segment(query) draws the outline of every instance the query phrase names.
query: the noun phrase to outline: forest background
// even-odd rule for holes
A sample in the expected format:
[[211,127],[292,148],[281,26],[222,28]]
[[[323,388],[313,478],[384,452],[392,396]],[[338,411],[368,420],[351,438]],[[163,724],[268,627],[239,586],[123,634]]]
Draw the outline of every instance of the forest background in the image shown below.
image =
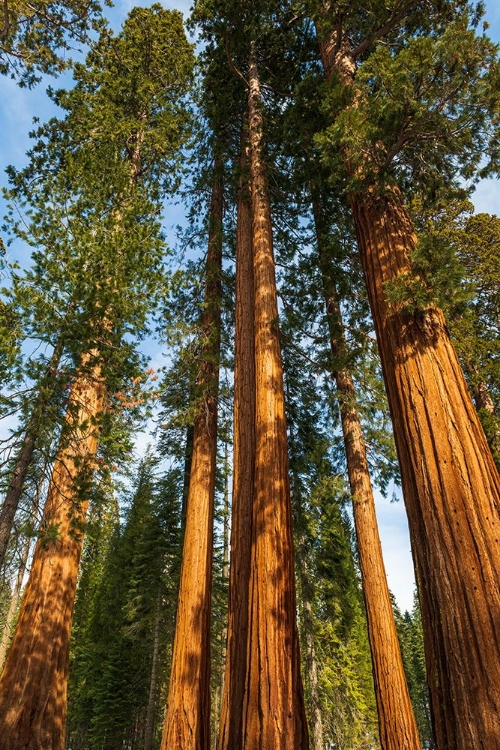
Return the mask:
[[[106,455],[106,443],[93,468],[103,468],[103,477],[107,477],[100,487],[98,482],[94,486],[95,498],[97,502],[95,505],[97,509],[97,519],[100,524],[103,518],[99,509],[99,492],[102,490],[103,499],[109,501],[111,499],[110,509],[117,521],[117,506],[112,504],[117,495],[123,503],[120,510],[122,522],[122,528],[117,537],[112,532],[107,538],[106,544],[109,552],[107,559],[112,560],[113,544],[118,544],[114,561],[115,568],[113,571],[110,569],[109,588],[106,589],[106,575],[103,575],[99,587],[99,595],[92,605],[95,614],[100,616],[107,611],[104,603],[106,596],[109,596],[111,602],[115,592],[112,587],[114,586],[119,594],[119,557],[122,555],[126,556],[121,559],[126,559],[127,554],[132,556],[134,564],[139,563],[139,568],[134,573],[137,576],[128,582],[132,586],[128,594],[130,597],[123,606],[121,605],[121,615],[125,617],[122,629],[123,643],[135,642],[136,647],[141,638],[141,629],[144,629],[150,639],[154,633],[151,628],[151,617],[154,615],[155,622],[160,623],[160,602],[162,597],[161,591],[158,595],[158,610],[154,607],[154,599],[148,601],[150,620],[140,619],[141,584],[153,581],[148,578],[155,575],[153,569],[147,570],[147,554],[150,550],[149,542],[152,540],[146,535],[141,537],[138,530],[141,523],[141,514],[150,503],[153,503],[153,497],[157,500],[162,493],[165,499],[175,497],[179,505],[182,465],[184,460],[184,485],[182,494],[184,503],[182,512],[183,512],[187,504],[185,479],[188,472],[188,449],[184,455],[182,446],[186,438],[186,447],[189,447],[189,413],[186,412],[187,421],[183,423],[181,419],[177,425],[177,433],[175,419],[173,420],[173,433],[169,436],[168,429],[162,434],[162,430],[157,430],[155,434],[151,431],[158,419],[142,419],[142,427],[131,434],[135,443],[135,462],[128,457],[121,464],[118,450],[117,467],[108,465],[106,460],[101,457]],[[200,332],[199,322],[197,317],[200,304],[199,300],[193,301],[192,289],[189,289],[190,285],[200,290],[203,283],[200,279],[203,273],[203,259],[206,252],[206,238],[209,235],[209,246],[210,253],[210,233],[207,231],[212,223],[206,221],[207,197],[211,187],[205,182],[199,195],[203,195],[203,199],[200,199],[197,207],[197,198],[191,198],[191,203],[187,205],[177,195],[174,200],[166,204],[164,215],[162,218],[163,234],[172,252],[169,260],[170,270],[174,274],[172,278],[175,279],[177,270],[180,271],[180,287],[175,289],[175,283],[172,285],[176,292],[180,291],[175,303],[179,306],[174,312],[176,314],[177,334],[174,332],[172,339],[178,342],[182,339],[183,322],[188,333],[186,339],[194,343],[192,349],[195,360],[197,356],[203,360],[204,345],[188,332],[195,318],[193,330]],[[160,415],[163,408],[163,415],[160,420],[164,420],[166,415],[167,428],[169,420],[168,409],[173,406],[168,394],[178,397],[176,409],[183,412],[182,398],[191,394],[190,388],[193,388],[192,368],[191,368],[191,381],[189,381],[189,358],[183,361],[188,367],[184,372],[181,366],[180,379],[178,382],[175,381],[179,373],[175,369],[169,374],[168,369],[175,356],[175,348],[173,356],[165,345],[169,335],[162,331],[163,339],[161,344],[154,338],[146,338],[142,345],[142,353],[149,360],[144,362],[142,372],[139,370],[139,377],[135,377],[137,371],[129,378],[130,393],[128,396],[121,392],[115,392],[111,389],[111,397],[118,413],[123,411],[125,415],[123,423],[124,446],[127,442],[127,430],[137,413],[136,407],[140,407],[142,399],[140,392],[144,372],[154,376],[148,385],[151,390],[156,390],[158,386]],[[405,510],[402,502],[394,503],[390,501],[399,493],[397,489],[393,492],[392,481],[388,483],[388,492],[385,498],[378,494],[378,512],[387,566],[389,583],[401,610],[410,610],[413,606],[413,574],[409,551],[409,541],[406,531]],[[44,92],[46,81],[43,80],[32,90],[20,89],[16,84],[5,79],[5,96],[2,97],[5,110],[2,115],[5,122],[4,132],[12,134],[12,138],[5,138],[2,155],[5,157],[5,165],[12,164],[17,169],[22,168],[26,162],[25,151],[30,146],[26,134],[32,128],[32,120],[36,118],[35,122],[43,123],[54,114],[57,116],[61,114],[56,112]],[[231,354],[223,354],[223,370],[220,414],[219,473],[217,491],[217,578],[218,583],[214,588],[215,617],[222,623],[225,616],[220,614],[225,606],[220,606],[224,597],[219,594],[224,587],[224,584],[218,589],[217,586],[227,580],[228,560],[227,560],[228,541],[227,519],[228,519],[228,499],[230,494],[230,466],[231,463],[230,421],[231,422]],[[304,372],[311,373],[316,371],[319,366],[311,361],[313,369],[306,369],[307,352],[300,352],[302,341],[299,336],[298,347],[293,339],[293,317],[289,318],[291,305],[287,310],[286,295],[283,297],[283,317],[285,321],[283,325],[284,336],[285,364],[289,368],[286,372],[286,383],[292,395],[288,404],[298,421],[291,419],[289,424],[290,454],[293,455],[295,434],[293,433],[297,425],[297,443],[306,436],[315,433],[315,429],[307,430],[307,419],[312,419],[310,415],[315,414],[317,418],[319,412],[314,410],[314,395],[310,395],[315,390],[308,390],[308,382],[301,383],[300,380],[307,381]],[[173,481],[173,474],[168,474],[168,465],[161,468],[166,471],[162,484],[156,485],[152,478],[155,469],[161,471],[154,459],[152,465],[148,458],[144,461],[136,460],[148,455],[146,448],[152,444],[153,449],[160,446],[159,456],[163,453],[168,455],[173,443],[178,442],[175,459],[177,463],[176,486],[172,492],[171,480]],[[473,197],[474,205],[477,212],[484,211],[495,214],[498,207],[499,191],[497,181],[482,181]],[[6,255],[8,261],[17,263],[22,271],[30,266],[30,249],[21,242],[9,244]],[[85,580],[85,576],[92,578],[94,573],[89,561],[93,554],[92,522],[97,520],[94,515],[88,527],[91,529],[84,549],[84,565],[80,586],[85,591],[85,584],[92,589],[92,580]],[[79,721],[79,710],[85,714],[85,703],[90,695],[86,691],[73,693],[72,726],[78,729],[73,729],[73,737],[76,739],[83,724]],[[107,11],[115,33],[119,33],[121,25],[131,8],[129,6],[119,5]],[[486,5],[486,19],[490,25],[489,32],[494,39],[500,39],[498,11]],[[219,675],[215,669],[215,677],[219,680],[222,663],[224,662],[224,629],[217,633],[214,640],[217,640],[215,652],[219,648],[219,652],[216,653],[214,661],[219,661]],[[73,665],[77,675],[85,672],[86,665],[82,661],[82,653],[85,658],[87,654],[84,649],[79,651],[81,641],[76,641]],[[98,714],[91,735],[97,743],[99,740],[99,732],[104,732],[104,736],[108,730],[104,724],[99,728],[100,717],[107,716],[106,704],[103,701],[100,714]],[[87,625],[81,602],[85,601],[83,597],[79,599],[77,604],[76,630],[83,633]],[[61,76],[57,82],[47,81],[54,90],[62,85],[70,90],[72,82],[68,74]],[[226,291],[231,288],[232,261],[229,260],[229,253],[225,257]],[[341,476],[334,477],[331,485],[332,493],[337,492],[339,498],[345,497],[341,490]],[[175,597],[168,587],[170,583],[168,580],[165,591],[168,589],[168,596],[172,595],[168,605],[169,613],[173,616],[175,610]],[[225,352],[230,352],[230,345],[227,344],[227,329],[231,327],[231,313],[226,311]],[[127,208],[111,209],[111,218],[119,219],[119,224],[123,218],[122,212]],[[137,723],[141,724],[140,731],[142,732],[146,723],[141,708],[137,710]],[[301,448],[295,449],[294,459],[298,460],[299,468],[291,471],[296,471],[295,479],[300,473]],[[4,420],[3,429],[7,431],[15,426],[15,418]],[[340,570],[346,561],[342,559],[335,559],[334,553],[332,559],[328,560],[333,567],[338,564]],[[184,190],[190,191],[190,180],[197,181],[192,172],[185,182]],[[286,268],[286,240],[281,239],[284,262],[282,267]],[[108,668],[113,669],[115,665],[111,654],[106,654]],[[307,597],[304,596],[302,616],[303,619],[307,616]],[[109,481],[108,471],[111,469],[111,475],[118,479],[115,485],[105,483]],[[189,300],[192,308],[186,307],[185,321],[183,321],[182,305]],[[43,252],[38,255],[39,270],[43,269],[44,257]],[[307,496],[307,485],[299,485],[298,493]],[[150,645],[154,651],[159,645],[160,636],[156,638],[156,630],[154,640],[157,642]],[[172,528],[179,526],[182,513],[172,522]],[[359,657],[359,653],[353,650],[350,657],[354,663]],[[102,314],[104,338],[106,338],[106,315]],[[303,581],[298,581],[303,592],[307,586],[306,575]],[[398,614],[402,634],[404,632],[404,622],[401,613]],[[28,529],[28,535],[34,536],[33,531],[28,529],[29,523],[21,531],[20,539],[23,533]],[[167,529],[172,518],[161,518]],[[214,701],[220,700],[219,688],[214,692]],[[162,313],[169,319],[168,303]],[[329,582],[332,584],[332,592],[337,584],[333,576]],[[365,339],[370,339],[370,329],[365,328]],[[348,696],[345,701],[346,706],[355,701],[351,700],[352,696]],[[48,544],[51,541],[51,530],[46,531]],[[43,291],[49,298],[52,291],[45,287]],[[201,150],[201,163],[206,163],[205,159],[211,156],[205,155],[205,159]],[[347,523],[336,527],[336,534],[340,528],[347,528]],[[343,717],[344,726],[349,724],[349,717]],[[196,221],[189,223],[187,214],[189,213],[192,220],[194,215]],[[125,703],[118,710],[118,713],[126,711]],[[50,461],[43,466],[41,472],[50,467]],[[338,746],[350,748],[349,741]],[[114,622],[105,625],[111,632]],[[182,347],[177,349],[177,355],[181,353],[181,364],[182,364]],[[153,413],[158,417],[158,407],[153,407]],[[304,555],[302,550],[302,565],[307,567],[307,561],[304,563]],[[415,609],[413,609],[413,625],[417,616]],[[337,644],[341,651],[343,645],[341,638]],[[366,712],[373,717],[373,706]],[[150,528],[150,533],[157,534],[158,529]],[[144,308],[138,310],[137,317],[139,319]],[[178,539],[172,542],[173,547],[178,546]],[[167,507],[159,506],[160,510],[167,512]],[[178,562],[179,550],[173,556]],[[349,603],[350,607],[356,599],[355,595]],[[93,628],[98,621],[98,617],[94,617]],[[168,541],[166,536],[161,538],[166,545]],[[39,216],[43,217],[43,202]],[[207,285],[211,279],[207,270]],[[145,697],[147,691],[145,685],[142,688]],[[309,394],[309,402],[306,402],[305,393]],[[138,674],[141,672],[141,664],[138,663]],[[213,191],[216,192],[216,180],[215,177]],[[107,440],[114,441],[114,433]],[[140,363],[135,359],[132,367]],[[121,666],[117,655],[116,665]],[[214,716],[217,712],[217,705],[214,706]],[[182,380],[182,374],[187,375],[186,380]],[[62,381],[62,391],[67,387]],[[174,572],[176,564],[172,564],[171,569]],[[156,386],[155,382],[159,373],[159,381]],[[54,294],[57,296],[57,287],[54,287]],[[162,392],[163,388],[168,395],[165,397]],[[324,413],[326,410],[324,401],[322,407]],[[303,406],[305,417],[300,413]],[[180,9],[185,12],[189,9],[182,7]],[[160,321],[159,328],[166,324]],[[282,272],[286,284],[286,273]],[[344,682],[339,681],[341,690]],[[94,661],[96,661],[96,654],[92,654]],[[134,668],[133,662],[127,668]],[[332,677],[332,684],[335,683],[335,676]],[[182,288],[182,283],[186,284],[186,289]],[[287,330],[292,332],[287,338]],[[127,424],[127,414],[131,417]],[[145,565],[141,573],[140,565]],[[71,406],[68,413],[71,419]],[[151,671],[151,684],[154,684]],[[133,148],[131,158],[133,166]],[[111,285],[111,294],[115,291]],[[295,513],[300,504],[295,506]],[[349,544],[344,544],[344,551]],[[351,580],[356,580],[354,573]],[[201,334],[203,335],[203,326],[201,326]],[[214,167],[214,172],[217,175],[217,169]],[[297,254],[300,256],[300,245]],[[433,745],[425,744],[426,748]],[[286,232],[281,234],[286,238]],[[158,543],[158,537],[153,538]],[[145,555],[141,561],[140,555]],[[118,719],[118,724],[124,719]],[[167,557],[172,554],[169,550]],[[85,328],[85,321],[81,328]],[[133,536],[138,533],[137,539]],[[153,666],[156,663],[153,657]],[[365,745],[356,745],[357,748]],[[335,481],[340,480],[336,486]],[[199,135],[203,142],[203,136]],[[50,246],[47,244],[50,254]],[[186,294],[183,302],[183,294]],[[96,308],[99,309],[99,301]],[[113,453],[113,445],[110,452]],[[100,534],[97,532],[97,540]],[[151,592],[154,588],[154,580]],[[87,639],[87,647],[90,641]],[[373,731],[373,725],[369,732]],[[139,552],[136,554],[135,547]],[[197,167],[194,168],[195,175]],[[295,394],[300,393],[302,397]],[[101,583],[104,582],[104,589]],[[363,701],[360,699],[360,706]],[[300,540],[298,546],[300,550]],[[140,143],[137,148],[140,149]],[[231,247],[230,241],[228,247]],[[189,353],[189,344],[188,344],[188,353]],[[300,398],[303,398],[302,404]]]
[[[30,145],[29,133],[33,127],[33,118],[38,118],[43,123],[59,111],[46,93],[46,86],[71,88],[71,72],[59,76],[56,83],[52,77],[44,76],[39,84],[31,89],[19,87],[16,81],[3,76],[1,80],[3,94],[0,98],[0,122],[2,135],[0,141],[0,185],[7,186],[5,169],[9,164],[21,169],[26,163],[26,153]],[[415,581],[409,541],[406,513],[399,489],[395,488],[384,496],[376,490],[377,515],[389,586],[401,611],[412,610]],[[495,178],[481,180],[470,198],[477,213],[483,212],[498,215],[500,203],[500,182]],[[164,226],[168,242],[175,246],[178,228],[186,225],[186,208],[177,201],[172,201],[165,207]],[[104,13],[114,32],[118,32],[129,11],[135,6],[147,7],[148,3],[116,0],[112,8],[104,8]],[[488,34],[494,42],[500,42],[500,8],[496,0],[486,0],[484,20],[489,24]],[[145,354],[151,358],[151,367],[157,369],[165,365],[165,350],[155,341],[149,341],[143,347]],[[31,250],[17,239],[8,249],[8,259],[19,262],[22,267],[28,264]],[[151,441],[150,429],[146,428],[136,434],[136,453],[139,458]],[[165,8],[180,10],[186,19],[189,14],[191,3],[185,0],[179,0],[173,3],[161,3]],[[6,437],[15,422],[13,418],[3,420],[0,426],[0,438]],[[75,60],[83,58],[87,50],[82,50],[83,54],[71,53]],[[0,213],[5,214],[5,203],[2,197]]]

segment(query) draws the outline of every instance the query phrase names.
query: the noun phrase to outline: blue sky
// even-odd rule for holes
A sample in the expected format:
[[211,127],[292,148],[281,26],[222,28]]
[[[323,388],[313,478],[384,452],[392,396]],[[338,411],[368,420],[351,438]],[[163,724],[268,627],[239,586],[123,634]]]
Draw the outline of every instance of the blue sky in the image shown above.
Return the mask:
[[[1,95],[0,100],[0,184],[5,184],[4,169],[10,163],[20,168],[26,161],[25,153],[29,146],[28,134],[32,127],[32,117],[37,116],[44,122],[55,110],[45,92],[46,85],[59,86],[70,85],[69,76],[56,81],[49,79],[31,90],[21,89],[12,81],[6,78],[0,78]],[[377,498],[377,512],[389,583],[401,609],[412,608],[414,580],[404,502],[391,503],[389,499]],[[479,185],[473,198],[476,210],[499,214],[500,209],[500,184],[498,180],[486,180]],[[500,3],[496,0],[486,0],[486,18],[490,25],[489,35],[500,43]],[[114,28],[118,29],[133,5],[149,5],[150,2],[134,2],[130,0],[118,0],[113,8],[107,11]],[[187,16],[191,2],[162,3],[168,8],[177,8]],[[179,221],[178,209],[176,213],[166,217],[167,225]],[[154,358],[156,364],[160,364],[161,355],[157,353]],[[12,249],[12,253],[22,253],[21,248]],[[147,442],[147,436],[143,436],[141,443]]]

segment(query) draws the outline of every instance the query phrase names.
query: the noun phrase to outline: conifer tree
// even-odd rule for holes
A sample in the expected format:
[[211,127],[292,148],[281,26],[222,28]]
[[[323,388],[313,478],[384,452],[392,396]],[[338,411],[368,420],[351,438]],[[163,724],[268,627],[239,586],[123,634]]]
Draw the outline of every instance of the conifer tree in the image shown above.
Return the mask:
[[[37,200],[50,183],[64,193],[72,184],[75,198],[70,216],[81,233],[73,235],[83,253],[76,253],[73,243],[63,274],[83,260],[78,272],[87,274],[78,299],[88,321],[84,336],[81,328],[76,357],[77,363],[63,430],[44,513],[44,526],[51,531],[48,542],[39,540],[15,635],[0,683],[4,704],[5,733],[14,747],[64,747],[69,638],[86,505],[87,483],[98,444],[98,429],[105,402],[105,388],[113,388],[112,365],[102,357],[106,351],[114,352],[113,337],[123,338],[125,325],[132,329],[144,324],[146,296],[158,290],[157,257],[153,251],[161,249],[154,209],[165,190],[153,180],[158,163],[147,169],[152,150],[162,155],[166,163],[182,141],[185,130],[184,122],[175,123],[183,108],[177,97],[185,91],[192,55],[184,37],[179,14],[164,12],[159,7],[133,13],[117,41],[101,38],[101,51],[108,50],[109,71],[105,58],[93,58],[96,76],[92,85],[88,69],[81,68],[81,85],[64,101],[70,113],[61,134],[68,150],[56,153]],[[84,127],[91,128],[100,115],[99,95],[123,112],[122,131],[109,140],[100,131],[95,142],[79,140],[84,134],[79,116],[87,114]],[[167,94],[159,87],[158,102],[150,82],[164,83],[157,75],[155,56],[168,67],[163,51],[174,54],[175,68],[163,67],[173,86]],[[53,122],[48,127],[47,150],[61,144]],[[129,86],[129,100],[123,98],[129,61],[138,75]],[[64,257],[65,241],[54,247],[50,261],[58,272],[56,250]],[[168,128],[172,138],[156,148],[161,129]],[[168,33],[159,40],[151,31],[160,22]],[[93,100],[80,96],[88,84],[95,93]],[[151,254],[144,269],[137,262],[143,252]],[[111,182],[101,184],[97,169],[101,168]],[[151,197],[143,191],[148,184],[153,188]],[[121,50],[125,56],[117,62],[115,53]],[[110,97],[109,85],[115,86],[115,98]],[[123,393],[117,393],[117,400],[126,403]],[[159,102],[165,104],[163,112],[156,111]],[[96,153],[100,161],[89,168]],[[38,689],[43,683],[47,694]],[[101,224],[91,223],[99,216]],[[62,213],[67,205],[61,200]],[[135,127],[127,131],[133,119]],[[43,141],[37,151],[43,153]]]
[[102,25],[101,4],[96,1],[69,0],[59,3],[52,0],[42,0],[36,3],[30,3],[23,0],[14,0],[3,4],[0,20],[0,73],[16,78],[21,86],[32,86],[41,78],[40,74],[56,74],[66,69],[72,64],[66,55],[74,43],[88,43],[90,39],[90,31],[98,29]]
[[[432,302],[417,310],[401,295],[391,300],[387,294],[391,284],[413,279],[411,257],[417,238],[402,193],[396,181],[427,179],[429,189],[439,190],[441,175],[452,181],[458,170],[470,175],[478,164],[482,145],[487,150],[496,98],[489,82],[496,68],[495,51],[486,38],[475,36],[470,8],[464,4],[431,5],[425,10],[397,3],[386,9],[374,4],[373,13],[364,14],[354,5],[345,13],[334,2],[316,6],[320,48],[325,76],[341,109],[329,134],[346,179],[378,342],[395,432],[422,609],[435,732],[438,748],[486,747],[499,742],[500,658],[492,669],[491,650],[498,650],[500,556],[496,536],[500,487],[499,478],[448,335],[441,310]],[[419,163],[418,152],[424,148],[426,157]]]
[[235,748],[242,744],[242,708],[246,679],[246,654],[247,650],[249,587],[251,556],[251,536],[255,451],[255,374],[254,351],[254,300],[252,234],[252,218],[249,183],[249,157],[248,128],[244,124],[241,135],[237,201],[235,317],[234,404],[233,483],[231,525],[231,556],[228,613],[228,629],[226,667],[221,712],[220,745],[225,748]]
[[187,502],[178,606],[166,715],[161,747],[182,750],[208,748],[210,741],[210,616],[213,550],[213,531],[217,436],[217,410],[220,345],[223,195],[223,163],[220,154],[216,153],[214,159],[212,192],[209,215],[209,229],[204,308],[201,325],[202,337],[200,364],[197,385],[198,395],[193,433],[193,446]]
[[380,737],[382,748],[419,748],[419,736],[412,708],[397,636],[376,517],[375,502],[369,470],[366,444],[357,405],[354,381],[348,366],[349,357],[344,330],[339,296],[334,277],[329,268],[331,261],[328,257],[328,236],[319,195],[313,193],[313,207],[318,246],[319,261],[322,272],[323,291],[328,319],[330,342],[334,365],[332,373],[337,389],[349,482],[351,490],[358,556],[365,604],[379,718]]

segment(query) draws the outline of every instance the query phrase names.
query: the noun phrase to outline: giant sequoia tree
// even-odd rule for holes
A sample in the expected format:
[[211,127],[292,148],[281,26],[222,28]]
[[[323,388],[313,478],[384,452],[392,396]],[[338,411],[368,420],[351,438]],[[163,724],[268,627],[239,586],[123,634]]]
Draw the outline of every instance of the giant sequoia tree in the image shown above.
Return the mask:
[[[173,163],[186,132],[182,100],[189,78],[192,55],[178,13],[164,12],[157,6],[151,11],[133,12],[120,36],[114,41],[105,33],[100,41],[99,54],[89,59],[89,68],[80,68],[80,82],[71,93],[58,97],[69,112],[64,123],[50,123],[44,131],[28,171],[16,177],[17,191],[27,187],[34,236],[55,239],[40,264],[60,278],[71,279],[75,321],[81,315],[77,338],[72,342],[76,365],[65,420],[44,514],[44,536],[39,540],[17,627],[1,680],[4,732],[12,747],[64,747],[69,638],[86,506],[87,484],[98,443],[98,430],[105,404],[105,388],[109,398],[130,375],[123,363],[135,361],[131,349],[122,343],[126,332],[141,331],[159,288],[162,246],[156,215],[166,185],[172,185],[172,174],[160,184],[153,177],[155,170]],[[44,220],[44,201],[50,193],[54,212]],[[127,401],[122,389],[115,397],[123,406]],[[165,33],[157,37],[159,24]],[[99,106],[106,103],[106,114]]]
[[[460,167],[469,175],[491,130],[487,118],[496,101],[487,76],[495,66],[495,51],[487,40],[475,35],[468,6],[450,3],[418,10],[401,2],[387,9],[375,3],[371,13],[362,14],[357,6],[346,12],[334,3],[325,3],[317,9],[318,33],[325,75],[340,112],[329,134],[329,147],[334,143],[336,165],[342,165],[347,183],[393,420],[422,607],[428,670],[437,743],[440,748],[490,747],[500,741],[498,718],[500,695],[500,659],[491,660],[491,649],[498,649],[500,559],[497,534],[500,481],[439,308],[432,302],[420,309],[402,295],[388,296],[391,285],[402,287],[413,278],[412,256],[417,240],[397,179],[408,185],[409,178],[427,180],[427,189],[439,189],[439,173],[452,180]],[[419,162],[417,151],[425,146],[425,159]]]
[[[435,215],[458,194],[458,179],[472,179],[498,149],[498,50],[475,30],[482,11],[465,2],[363,3],[196,0],[194,17],[204,38],[199,116],[209,141],[208,236],[203,296],[181,272],[172,278],[177,296],[168,297],[160,216],[165,197],[177,188],[190,123],[184,102],[194,60],[178,12],[135,8],[118,37],[103,28],[85,64],[75,66],[74,89],[50,93],[65,115],[38,129],[25,171],[10,170],[11,231],[34,248],[32,269],[14,272],[0,312],[0,347],[12,364],[9,382],[31,386],[3,400],[22,415],[18,443],[2,471],[8,494],[0,515],[0,559],[10,543],[28,477],[51,467],[42,524],[12,646],[0,682],[0,744],[8,748],[64,747],[69,636],[88,504],[107,490],[91,484],[106,452],[121,445],[113,430],[137,412],[145,366],[137,348],[161,296],[167,325],[185,302],[178,338],[197,320],[165,383],[162,417],[174,410],[191,418],[186,441],[175,428],[163,442],[184,470],[184,490],[177,469],[168,496],[170,509],[183,505],[180,530],[176,511],[163,517],[155,482],[146,461],[123,532],[113,503],[114,533],[105,528],[94,571],[89,547],[78,606],[71,743],[78,747],[149,749],[162,729],[164,750],[209,750],[218,720],[218,695],[222,693],[219,745],[224,750],[306,750],[309,741],[300,672],[298,608],[308,681],[309,715],[315,746],[372,746],[376,732],[375,706],[349,522],[341,511],[345,468],[351,489],[383,748],[414,750],[418,742],[397,645],[377,533],[368,465],[379,460],[371,442],[387,412],[375,399],[382,387],[379,363],[364,357],[376,333],[400,462],[421,603],[431,706],[438,750],[490,749],[500,744],[498,476],[447,332],[442,308],[456,316],[442,249],[448,243],[477,285],[466,315],[452,319],[460,357],[493,447],[497,445],[498,376],[489,338],[498,329],[497,226],[493,218],[475,217],[464,227],[438,228]],[[223,687],[210,677],[211,641],[217,628],[221,655],[223,625],[211,626],[220,360],[224,357],[222,230],[231,225],[230,201],[236,196],[236,244],[233,493],[226,667]],[[55,47],[66,43],[66,12],[80,5],[53,6],[43,1],[35,8],[5,3],[0,45],[18,52],[25,83],[31,83],[37,69],[58,70]],[[173,619],[164,612],[178,580],[164,546],[171,521],[172,548],[184,532],[181,578],[164,727],[160,727],[157,697],[164,703]],[[418,671],[419,710],[427,712],[419,648],[413,678]],[[296,602],[292,514],[296,524],[300,602]],[[90,3],[68,32],[78,34],[97,7]],[[227,483],[224,515],[224,569],[228,565]],[[57,34],[51,41],[39,15],[50,25],[53,11]],[[276,282],[274,248],[277,238],[282,277]],[[346,229],[345,210],[351,211],[357,242]],[[85,614],[85,591],[94,597]],[[186,189],[200,198],[192,179]]]
[[185,522],[183,552],[175,637],[162,748],[195,749],[208,747],[210,739],[210,618],[213,548],[213,535],[217,434],[217,409],[219,374],[221,301],[223,190],[223,167],[221,157],[217,154],[214,160],[212,193],[209,216],[209,230],[204,307],[201,324],[201,349],[197,388],[196,411],[193,433],[192,452]]

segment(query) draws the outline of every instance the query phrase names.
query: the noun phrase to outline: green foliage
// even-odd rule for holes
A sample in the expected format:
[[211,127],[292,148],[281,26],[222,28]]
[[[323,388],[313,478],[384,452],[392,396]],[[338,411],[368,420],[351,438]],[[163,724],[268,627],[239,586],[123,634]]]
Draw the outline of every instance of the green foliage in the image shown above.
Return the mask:
[[458,310],[447,300],[443,305],[446,313],[451,334],[474,399],[494,457],[500,468],[500,240],[500,218],[486,214],[471,215],[471,206],[459,204],[446,207],[436,222],[436,231],[452,245],[463,269],[462,287],[470,290],[466,306]]
[[[331,429],[313,378],[305,378],[300,356],[285,344],[284,355],[291,486],[296,544],[296,561],[299,595],[299,625],[302,643],[301,653],[311,655],[311,637],[319,681],[319,701],[326,742],[347,750],[352,747],[373,748],[377,742],[377,720],[367,633],[359,580],[353,554],[353,536],[351,523],[343,507],[348,498],[344,481],[338,473],[330,437]],[[304,670],[307,702],[313,700],[310,676],[304,661]]]
[[0,73],[17,79],[20,85],[30,87],[40,80],[40,74],[57,74],[71,66],[72,60],[65,54],[72,49],[74,44],[80,44],[89,42],[89,32],[100,28],[103,22],[100,3],[95,0],[37,0],[33,3],[26,0],[11,0],[3,3],[0,19]]
[[122,743],[133,741],[136,748],[142,747],[152,668],[153,644],[156,622],[160,618],[160,640],[158,656],[159,681],[155,705],[155,725],[157,729],[162,716],[162,708],[159,697],[168,677],[166,659],[173,632],[180,554],[180,508],[179,473],[173,470],[158,480],[154,475],[155,461],[148,456],[140,466],[134,495],[123,527],[119,523],[115,514],[94,526],[98,535],[90,534],[87,541],[78,593],[72,644],[72,664],[69,697],[69,733],[74,748],[113,748]]
[[348,51],[353,67],[351,84],[335,78],[326,96],[324,105],[334,122],[317,137],[325,159],[338,169],[338,154],[348,153],[355,179],[353,187],[361,180],[382,185],[397,180],[409,194],[419,189],[430,201],[445,187],[451,187],[459,176],[471,179],[491,168],[496,169],[498,160],[498,80],[499,72],[497,47],[483,34],[477,34],[475,28],[481,16],[481,7],[474,10],[465,3],[427,3],[425,9],[410,5],[391,9],[379,6],[372,15],[365,13],[363,29],[352,12],[338,18],[344,33],[352,42]]
[[406,611],[403,615],[393,601],[393,607],[397,631],[412,704],[422,746],[431,750],[435,747],[431,725],[430,704],[427,684],[422,623],[418,598],[415,591],[413,608],[411,612]]

